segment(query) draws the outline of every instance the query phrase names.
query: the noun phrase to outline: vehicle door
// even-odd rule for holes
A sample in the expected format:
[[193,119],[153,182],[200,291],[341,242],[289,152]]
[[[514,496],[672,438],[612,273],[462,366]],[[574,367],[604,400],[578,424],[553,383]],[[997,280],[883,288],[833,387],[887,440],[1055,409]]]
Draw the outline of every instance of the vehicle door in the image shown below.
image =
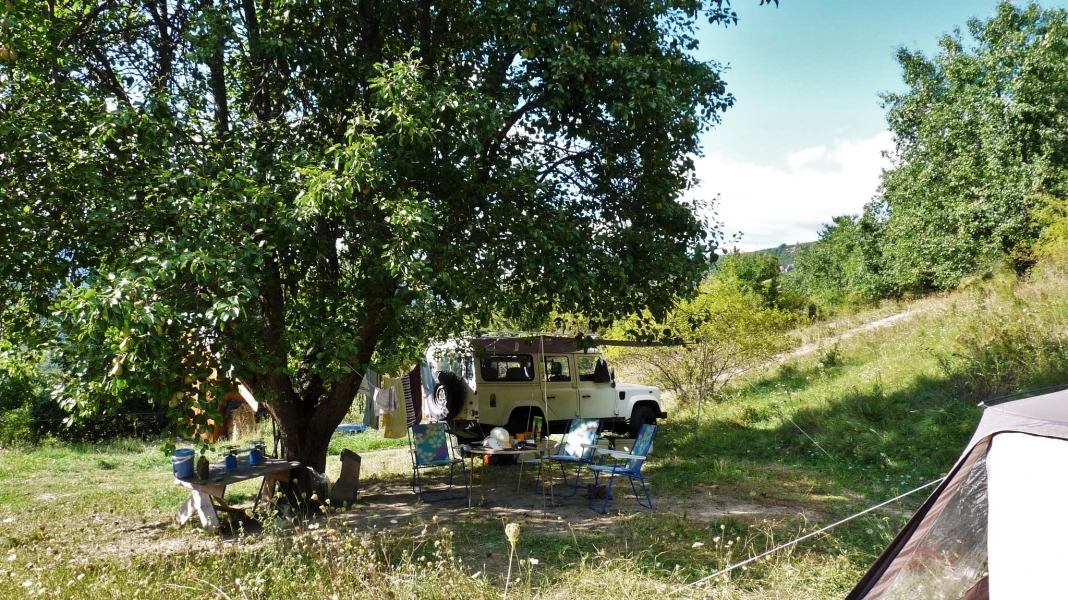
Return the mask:
[[606,364],[602,367],[598,373],[598,362],[604,359],[599,353],[583,353],[574,355],[577,369],[578,388],[580,400],[579,410],[583,418],[608,419],[618,416],[617,405],[617,394],[609,377]]
[[493,354],[483,357],[479,362],[479,372],[477,392],[480,424],[504,426],[516,408],[527,406],[542,406],[541,394],[535,375],[535,364],[533,356],[529,354]]
[[550,422],[557,422],[566,421],[579,416],[577,381],[568,355],[546,355],[543,360],[541,372],[545,383],[546,403],[548,411],[547,418]]

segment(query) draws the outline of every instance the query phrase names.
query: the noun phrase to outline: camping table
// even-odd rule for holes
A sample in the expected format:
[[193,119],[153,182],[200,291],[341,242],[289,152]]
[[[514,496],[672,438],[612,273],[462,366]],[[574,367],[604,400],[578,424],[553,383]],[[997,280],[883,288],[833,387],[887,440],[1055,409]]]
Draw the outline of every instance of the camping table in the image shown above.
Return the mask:
[[[472,505],[471,498],[473,489],[474,469],[474,460],[476,456],[518,456],[544,454],[548,446],[544,445],[509,449],[495,449],[484,447],[475,448],[468,446],[461,446],[464,457],[470,459],[470,475],[468,479],[468,491],[469,509]],[[522,483],[522,474],[525,461],[520,460],[520,467],[519,478],[517,482],[517,494],[519,493]],[[485,484],[485,472],[486,467],[483,458],[482,473],[482,484]]]
[[183,525],[195,514],[199,516],[202,525],[205,529],[213,530],[220,524],[213,499],[217,500],[221,509],[231,511],[235,510],[225,504],[223,497],[227,486],[238,482],[262,477],[264,481],[263,490],[263,499],[268,502],[273,494],[275,482],[290,482],[290,470],[300,467],[299,462],[265,458],[263,464],[251,465],[245,456],[239,459],[237,469],[227,471],[222,463],[212,464],[208,480],[200,480],[195,477],[183,479],[175,478],[175,484],[191,490],[191,495],[179,509],[176,516],[179,526]]

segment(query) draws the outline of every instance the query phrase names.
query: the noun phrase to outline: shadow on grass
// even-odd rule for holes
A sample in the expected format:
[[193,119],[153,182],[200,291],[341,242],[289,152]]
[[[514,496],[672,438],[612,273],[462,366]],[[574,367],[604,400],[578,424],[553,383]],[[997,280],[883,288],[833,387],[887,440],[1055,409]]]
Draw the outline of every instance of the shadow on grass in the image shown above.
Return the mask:
[[854,508],[857,502],[886,497],[941,476],[954,462],[974,430],[982,411],[972,402],[951,398],[944,378],[918,375],[907,385],[888,390],[876,380],[864,387],[850,386],[826,399],[804,398],[804,406],[795,395],[808,393],[817,385],[825,387],[844,372],[842,367],[818,371],[784,367],[775,375],[753,383],[747,404],[707,416],[697,433],[691,421],[665,428],[657,452],[662,458],[649,466],[652,479],[665,487],[683,490],[697,486],[717,485],[743,492],[806,501],[806,497],[835,496],[839,500],[822,503],[831,513]]

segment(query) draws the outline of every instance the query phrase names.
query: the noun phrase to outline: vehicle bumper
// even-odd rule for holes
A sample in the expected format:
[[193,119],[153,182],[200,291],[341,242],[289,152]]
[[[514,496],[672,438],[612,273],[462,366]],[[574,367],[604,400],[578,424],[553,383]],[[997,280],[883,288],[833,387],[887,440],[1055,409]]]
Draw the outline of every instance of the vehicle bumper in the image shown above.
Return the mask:
[[661,411],[657,413],[657,418],[660,419],[667,419],[669,414],[665,411]]

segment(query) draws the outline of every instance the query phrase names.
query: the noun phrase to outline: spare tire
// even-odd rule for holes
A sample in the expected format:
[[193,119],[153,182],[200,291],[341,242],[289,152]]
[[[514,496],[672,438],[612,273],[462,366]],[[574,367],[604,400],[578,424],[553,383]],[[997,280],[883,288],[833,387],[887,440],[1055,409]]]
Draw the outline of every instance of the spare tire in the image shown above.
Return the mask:
[[438,383],[435,387],[434,395],[430,403],[430,416],[437,421],[447,421],[453,419],[459,412],[463,405],[465,394],[465,387],[463,382],[455,373],[444,371],[438,374]]

